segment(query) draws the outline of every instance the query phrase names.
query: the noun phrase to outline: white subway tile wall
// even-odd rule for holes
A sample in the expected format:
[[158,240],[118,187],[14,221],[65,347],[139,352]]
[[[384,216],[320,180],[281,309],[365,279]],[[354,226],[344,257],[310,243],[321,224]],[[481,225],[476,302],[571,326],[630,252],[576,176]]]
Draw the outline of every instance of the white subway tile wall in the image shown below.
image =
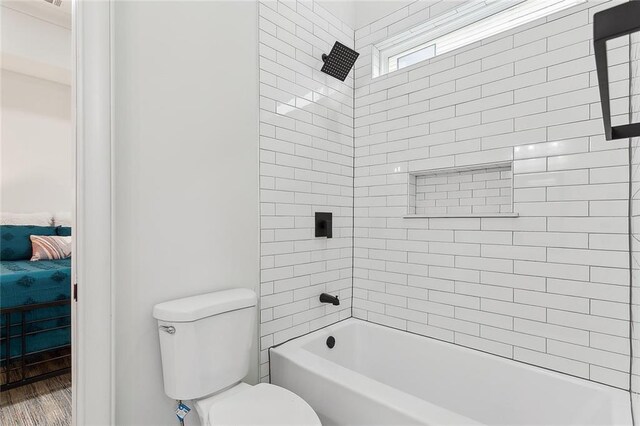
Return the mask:
[[[636,417],[640,415],[640,304],[637,299],[640,291],[640,185],[640,138],[632,138],[632,167],[631,174],[632,192],[631,227],[633,236],[631,246],[633,274],[633,303],[632,307],[634,360],[632,374],[633,372],[631,388],[634,393],[634,402],[633,406]],[[631,46],[630,68],[631,74],[630,84],[632,120],[635,123],[640,122],[640,33],[635,33],[630,36]],[[607,341],[603,339],[602,344],[607,346]]]
[[[268,380],[268,347],[285,341],[351,316],[352,272],[353,186],[353,72],[342,82],[320,72],[322,53],[328,53],[336,40],[353,49],[355,31],[312,1],[260,1],[259,9],[260,105],[261,263],[260,318],[261,380]],[[333,239],[314,238],[314,215],[316,211],[333,212]],[[340,306],[321,304],[318,299],[322,292],[340,295]]]
[[[355,93],[354,262],[353,316],[611,385],[629,389],[628,305],[629,289],[627,224],[628,170],[627,140],[604,141],[591,36],[593,13],[617,4],[613,2],[588,2],[452,52],[372,80],[372,45],[456,6],[457,2],[416,2],[355,32],[356,50],[362,53],[356,65]],[[404,219],[409,201],[409,175],[414,172],[513,161],[513,210],[521,217]],[[629,118],[623,101],[629,96],[628,40],[617,40],[610,48],[612,91],[615,123]],[[448,199],[469,199],[461,187],[444,187],[440,188]]]
[[461,170],[454,169],[438,172],[410,174],[409,179],[409,214],[432,216],[472,215],[486,215],[512,212],[512,173],[511,164]]

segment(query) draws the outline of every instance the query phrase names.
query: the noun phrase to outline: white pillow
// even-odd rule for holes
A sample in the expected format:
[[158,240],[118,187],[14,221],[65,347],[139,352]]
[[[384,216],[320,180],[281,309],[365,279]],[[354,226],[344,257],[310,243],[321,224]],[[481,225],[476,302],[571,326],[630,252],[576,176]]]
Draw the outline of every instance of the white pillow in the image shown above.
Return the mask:
[[14,213],[4,212],[0,214],[0,225],[23,225],[46,226],[53,226],[53,214],[44,212],[40,213]]
[[53,218],[53,222],[55,226],[59,226],[70,227],[72,226],[72,214],[69,212],[59,212],[54,214]]
[[72,249],[72,236],[47,236],[31,235],[30,238],[32,245],[32,254],[31,261],[65,259],[71,257]]

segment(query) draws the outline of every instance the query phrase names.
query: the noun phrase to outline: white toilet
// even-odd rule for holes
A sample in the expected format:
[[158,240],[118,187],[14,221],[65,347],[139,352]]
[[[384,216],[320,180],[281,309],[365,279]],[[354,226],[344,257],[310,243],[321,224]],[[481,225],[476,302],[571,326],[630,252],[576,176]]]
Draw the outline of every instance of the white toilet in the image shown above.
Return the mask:
[[304,400],[290,391],[274,385],[266,384],[251,385],[241,382],[249,370],[252,341],[255,334],[257,297],[253,291],[246,289],[233,289],[160,303],[153,308],[153,316],[158,320],[165,392],[170,397],[177,400],[194,400],[202,425],[228,426],[259,425],[321,425],[316,413]]

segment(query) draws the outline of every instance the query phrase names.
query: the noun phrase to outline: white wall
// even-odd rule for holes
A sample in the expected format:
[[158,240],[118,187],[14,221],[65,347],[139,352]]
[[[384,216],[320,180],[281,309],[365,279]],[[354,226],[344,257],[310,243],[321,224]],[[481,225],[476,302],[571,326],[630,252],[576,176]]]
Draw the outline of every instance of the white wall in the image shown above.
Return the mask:
[[336,0],[315,0],[315,2],[310,1],[305,4],[310,5],[313,3],[320,5],[324,9],[336,18],[353,28],[356,21],[356,4],[353,0],[348,1]]
[[[626,292],[622,223],[625,214],[620,187],[625,170],[624,145],[602,141],[590,51],[579,57],[570,55],[589,45],[583,9],[574,10],[576,43],[546,48],[569,39],[544,19],[525,32],[520,29],[473,46],[474,51],[457,52],[373,82],[367,74],[370,46],[382,32],[420,9],[414,6],[355,32],[362,55],[357,65],[356,144],[356,316],[438,337],[514,358],[622,387],[625,379],[624,305]],[[174,424],[173,403],[163,394],[157,333],[150,309],[157,302],[232,286],[257,288],[259,245],[258,187],[263,187],[262,236],[291,235],[282,245],[263,245],[263,295],[279,280],[282,298],[262,299],[264,318],[274,318],[277,306],[284,321],[263,329],[263,348],[269,347],[269,339],[291,337],[317,325],[305,320],[301,328],[292,328],[294,316],[314,311],[287,301],[302,282],[302,293],[325,278],[308,267],[314,263],[339,270],[347,254],[307,245],[310,259],[295,256],[311,231],[308,210],[325,202],[303,201],[308,194],[329,198],[330,192],[350,185],[324,186],[330,174],[342,181],[348,172],[331,173],[342,160],[327,150],[334,124],[324,121],[321,112],[336,107],[335,98],[313,104],[287,102],[310,91],[301,84],[309,66],[317,77],[318,56],[328,45],[340,20],[323,15],[312,20],[320,29],[307,40],[286,35],[286,28],[304,27],[302,17],[284,8],[260,29],[276,31],[261,50],[264,82],[290,93],[281,99],[273,89],[262,100],[262,183],[258,183],[258,106],[257,15],[254,3],[186,2],[117,2],[114,9],[115,193],[116,359],[116,424]],[[422,168],[429,164],[431,143],[444,152],[437,161],[501,159],[519,145],[533,146],[534,157],[517,159],[517,172],[556,182],[518,193],[522,217],[515,219],[404,222],[398,206],[407,204],[396,191],[403,182],[396,169],[406,172],[413,159]],[[585,87],[560,89],[543,97],[563,106],[589,112],[573,119],[580,124],[553,122],[553,111],[537,111],[540,126],[520,133],[512,130],[491,132],[492,126],[479,123],[474,138],[465,138],[468,127],[455,121],[456,108],[497,108],[487,98],[476,104],[456,91],[456,84],[470,84],[479,95],[493,80],[510,77],[515,86],[504,91],[524,90],[515,78],[483,71],[483,63],[506,60],[515,75],[523,63],[549,71],[535,90],[551,89],[564,76],[587,75]],[[568,189],[584,195],[566,204],[555,201],[564,176],[572,176],[577,169],[589,179]],[[409,105],[412,92],[447,102],[455,117],[433,118],[428,113],[441,109],[427,103]],[[426,137],[423,119],[449,128],[436,136],[452,142],[439,144]],[[539,323],[539,328],[523,334],[509,326],[524,319]],[[276,261],[284,270],[321,280],[288,280],[277,273]],[[322,78],[314,82],[319,93],[342,88]],[[287,166],[285,157],[306,147],[311,149]],[[350,115],[347,95],[341,113],[332,115],[333,122]],[[335,159],[328,169],[313,169],[322,159],[314,155]],[[546,164],[550,161],[568,161],[566,167],[551,171]],[[568,150],[557,156],[547,142],[558,142]],[[456,67],[457,54],[476,67]],[[278,202],[278,196],[294,193],[293,203]],[[437,95],[428,90],[444,85],[451,90]],[[519,126],[521,116],[515,115],[504,126]],[[607,185],[607,191],[585,189],[591,184]],[[526,260],[544,253],[544,260],[531,265]],[[492,147],[450,152],[466,145]],[[544,39],[544,51],[531,50],[532,45]],[[538,133],[544,127],[544,139],[521,139]],[[297,54],[311,44],[310,59]],[[477,121],[485,115],[482,109],[470,113]],[[451,70],[436,68],[452,58]],[[531,237],[523,247],[510,241]],[[552,345],[548,353],[541,349],[543,341]],[[290,174],[308,177],[285,181]],[[500,300],[505,293],[520,300]],[[473,309],[486,302],[492,309]],[[422,150],[408,150],[416,142]],[[297,60],[285,57],[293,50]],[[392,100],[407,103],[400,108]],[[195,412],[187,423],[195,423]]]
[[333,15],[352,28],[357,29],[379,19],[385,17],[414,2],[416,0],[352,0],[348,1],[342,0],[317,0],[316,2]]
[[71,79],[71,34],[70,25],[63,25],[53,22],[50,15],[56,7],[45,3],[40,7],[36,7],[37,1],[12,1],[4,2],[0,7],[0,14],[2,43],[0,47],[2,58],[2,68],[70,85]]
[[71,90],[70,86],[24,75],[6,70],[2,70],[1,77],[2,90],[0,112],[2,121],[0,155],[1,160],[0,173],[0,202],[2,211],[23,213],[34,212],[72,212],[74,197],[73,188],[74,168],[73,145],[71,123]]
[[[159,302],[234,287],[258,288],[259,276],[258,116],[257,8],[253,2],[115,2],[113,17],[114,121],[115,201],[116,371],[116,425],[176,425],[175,403],[164,395],[156,321],[152,317],[152,306]],[[257,380],[257,348],[256,344],[249,381]],[[186,422],[190,425],[197,424],[197,415],[194,410]]]
[[7,212],[71,212],[73,208],[73,191],[74,165],[71,120],[71,89],[70,85],[71,47],[71,31],[67,28],[52,24],[22,12],[10,8],[3,4],[0,8],[2,69],[0,80],[1,87],[0,116],[2,123],[0,153],[0,210]]
[[[356,120],[354,316],[611,385],[629,389],[628,309],[629,284],[627,227],[628,157],[626,140],[605,142],[591,39],[593,14],[616,3],[586,3],[377,79],[371,79],[371,50],[374,43],[414,26],[418,18],[433,17],[456,4],[417,2],[403,10],[356,30],[356,49],[362,52],[356,72]],[[513,160],[514,209],[519,218],[487,217],[406,219],[408,172],[472,165]],[[614,112],[626,118],[628,102],[628,41],[620,39],[610,45],[612,94],[624,102],[614,102]]]
[[415,0],[355,0],[354,3],[355,7],[354,18],[354,25],[356,30],[375,21],[392,16],[400,10],[415,2]]
[[[331,14],[316,2],[289,2],[261,1],[260,6],[260,75],[261,251],[261,380],[268,380],[268,347],[351,316],[353,193],[353,73],[342,82],[320,71],[322,53],[329,52],[336,40],[353,47],[353,29]],[[333,238],[315,237],[315,212],[331,212],[333,216]],[[324,292],[340,295],[340,306],[319,303],[319,295]]]

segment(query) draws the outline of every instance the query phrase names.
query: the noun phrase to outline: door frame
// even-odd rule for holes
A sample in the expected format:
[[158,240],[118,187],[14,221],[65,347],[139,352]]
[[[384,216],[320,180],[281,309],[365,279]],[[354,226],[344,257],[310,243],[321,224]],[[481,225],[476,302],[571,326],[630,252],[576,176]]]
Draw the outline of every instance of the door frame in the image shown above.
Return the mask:
[[115,359],[114,352],[114,304],[112,240],[112,188],[113,168],[111,120],[111,14],[112,2],[108,0],[74,1],[72,30],[73,56],[73,78],[72,84],[75,137],[76,197],[74,232],[74,282],[78,288],[78,299],[71,304],[74,323],[72,335],[72,366],[73,414],[72,425],[109,425],[115,423],[114,390]]

